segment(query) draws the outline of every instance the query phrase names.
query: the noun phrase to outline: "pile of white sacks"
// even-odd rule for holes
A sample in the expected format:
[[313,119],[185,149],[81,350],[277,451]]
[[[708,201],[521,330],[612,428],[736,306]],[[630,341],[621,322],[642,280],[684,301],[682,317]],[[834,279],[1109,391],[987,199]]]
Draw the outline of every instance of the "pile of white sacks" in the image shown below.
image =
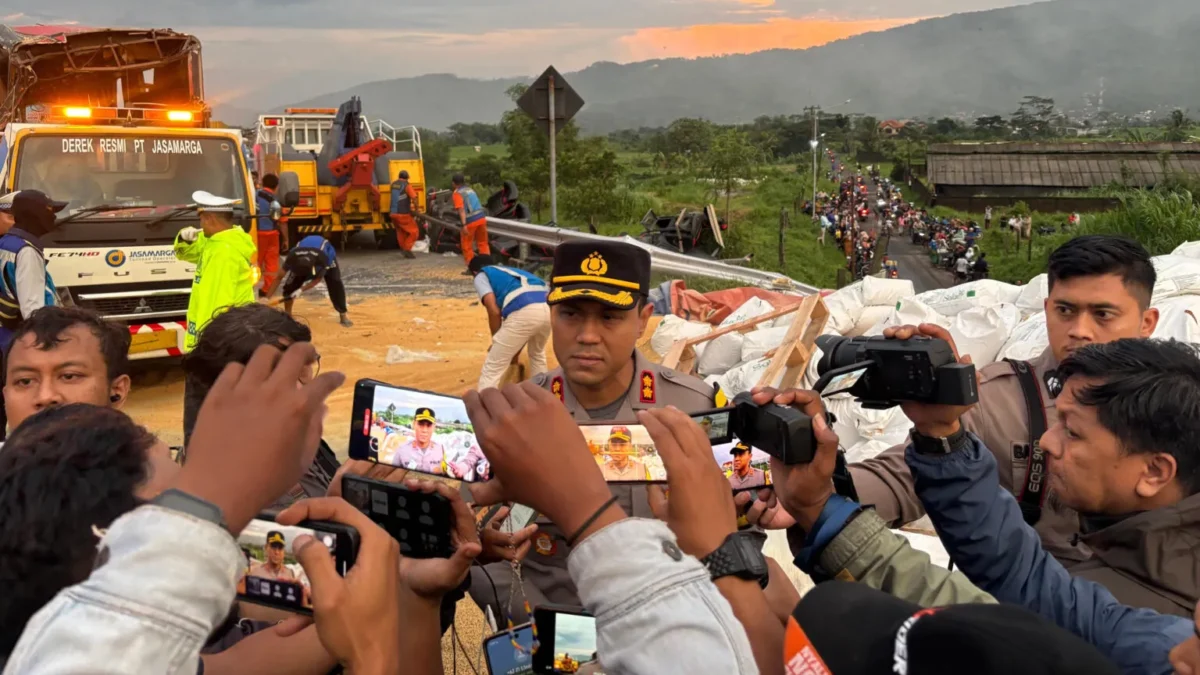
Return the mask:
[[[978,369],[1005,358],[1029,360],[1048,348],[1044,304],[1048,291],[1045,273],[1022,287],[988,279],[918,294],[910,281],[869,277],[837,291],[824,298],[831,315],[824,333],[850,337],[879,335],[888,327],[907,324],[934,323],[950,331],[961,354],[969,354]],[[709,382],[720,386],[729,398],[756,385],[769,364],[768,352],[781,345],[794,314],[760,324],[753,332],[724,335],[697,347],[697,373]],[[1155,337],[1200,343],[1200,241],[1180,245],[1172,254],[1153,258],[1159,278],[1151,301],[1161,314]],[[837,417],[836,429],[851,463],[867,459],[905,440],[912,425],[898,408],[882,411],[864,410],[847,394],[828,399],[827,406]],[[658,354],[666,354],[674,342],[712,332],[716,327],[667,315],[654,334],[650,345]],[[723,327],[774,311],[768,302],[756,298],[745,303],[722,323]],[[815,384],[819,354],[810,363],[801,386]]]
[[[978,369],[1007,358],[1029,361],[1048,348],[1044,302],[1049,290],[1045,273],[1022,287],[987,279],[916,295],[911,281],[869,277],[824,298],[831,315],[824,333],[850,337],[880,335],[887,327],[930,322],[948,328],[961,354],[969,354]],[[757,385],[770,362],[766,355],[781,344],[794,314],[763,323],[750,333],[725,335],[697,347],[697,373],[720,388],[730,398]],[[1188,242],[1168,255],[1153,258],[1158,277],[1151,304],[1161,312],[1155,337],[1200,343],[1200,242]],[[826,400],[826,406],[836,417],[835,429],[851,463],[865,460],[906,441],[912,422],[897,408],[881,411],[864,409],[845,393]],[[651,348],[662,356],[676,341],[703,335],[719,328],[667,315],[651,338]],[[811,582],[791,566],[785,538],[780,535],[769,539],[767,553],[779,561],[802,592]],[[720,328],[774,311],[769,303],[754,298],[737,309]],[[945,565],[948,559],[937,538],[905,533],[911,544],[929,553],[936,564]],[[800,385],[809,388],[817,381],[818,350]]]

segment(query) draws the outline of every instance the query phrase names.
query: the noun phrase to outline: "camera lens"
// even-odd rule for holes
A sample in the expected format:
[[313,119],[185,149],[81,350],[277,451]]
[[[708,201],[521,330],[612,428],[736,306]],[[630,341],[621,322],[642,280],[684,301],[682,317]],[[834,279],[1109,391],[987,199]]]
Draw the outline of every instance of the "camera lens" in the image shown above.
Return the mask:
[[836,335],[823,335],[816,338],[815,345],[822,350],[822,356],[818,364],[818,374],[823,375],[833,369],[854,365],[858,362],[859,340]]

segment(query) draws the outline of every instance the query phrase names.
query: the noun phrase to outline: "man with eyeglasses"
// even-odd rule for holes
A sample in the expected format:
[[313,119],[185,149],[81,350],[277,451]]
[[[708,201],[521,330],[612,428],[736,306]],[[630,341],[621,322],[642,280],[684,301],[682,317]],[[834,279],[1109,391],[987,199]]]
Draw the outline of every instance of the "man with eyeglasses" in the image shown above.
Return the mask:
[[[284,312],[263,304],[253,303],[232,308],[220,314],[205,328],[195,346],[183,359],[185,375],[184,426],[185,447],[189,440],[201,404],[223,369],[230,363],[246,364],[257,348],[264,345],[272,345],[282,349],[296,342],[312,342],[311,330]],[[276,506],[285,506],[305,497],[324,497],[340,464],[333,452],[323,440],[318,448],[312,464],[296,486],[278,502]],[[313,360],[301,375],[300,382],[306,384],[320,372],[320,356],[315,355]]]

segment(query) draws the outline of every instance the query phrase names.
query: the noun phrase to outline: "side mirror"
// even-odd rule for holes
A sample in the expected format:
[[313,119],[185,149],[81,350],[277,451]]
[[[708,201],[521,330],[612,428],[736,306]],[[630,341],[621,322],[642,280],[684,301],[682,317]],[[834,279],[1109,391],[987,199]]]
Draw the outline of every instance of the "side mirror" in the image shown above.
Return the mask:
[[277,192],[281,206],[289,209],[297,207],[300,202],[300,186],[298,175],[294,172],[282,172],[279,176],[279,184]]

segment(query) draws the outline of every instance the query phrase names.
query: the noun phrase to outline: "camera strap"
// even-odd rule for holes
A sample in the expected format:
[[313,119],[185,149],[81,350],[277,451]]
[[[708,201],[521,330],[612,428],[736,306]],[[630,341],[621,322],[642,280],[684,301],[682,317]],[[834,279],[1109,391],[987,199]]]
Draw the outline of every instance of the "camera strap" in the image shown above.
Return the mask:
[[859,497],[846,461],[846,453],[839,449],[836,456],[836,460],[832,478],[836,494],[859,503]]
[[1041,518],[1046,495],[1045,483],[1046,469],[1046,456],[1040,445],[1040,439],[1048,429],[1048,425],[1042,393],[1031,365],[1025,361],[1006,359],[1014,368],[1025,399],[1029,432],[1028,461],[1025,482],[1018,497],[1018,503],[1025,521],[1031,526],[1036,524]]

